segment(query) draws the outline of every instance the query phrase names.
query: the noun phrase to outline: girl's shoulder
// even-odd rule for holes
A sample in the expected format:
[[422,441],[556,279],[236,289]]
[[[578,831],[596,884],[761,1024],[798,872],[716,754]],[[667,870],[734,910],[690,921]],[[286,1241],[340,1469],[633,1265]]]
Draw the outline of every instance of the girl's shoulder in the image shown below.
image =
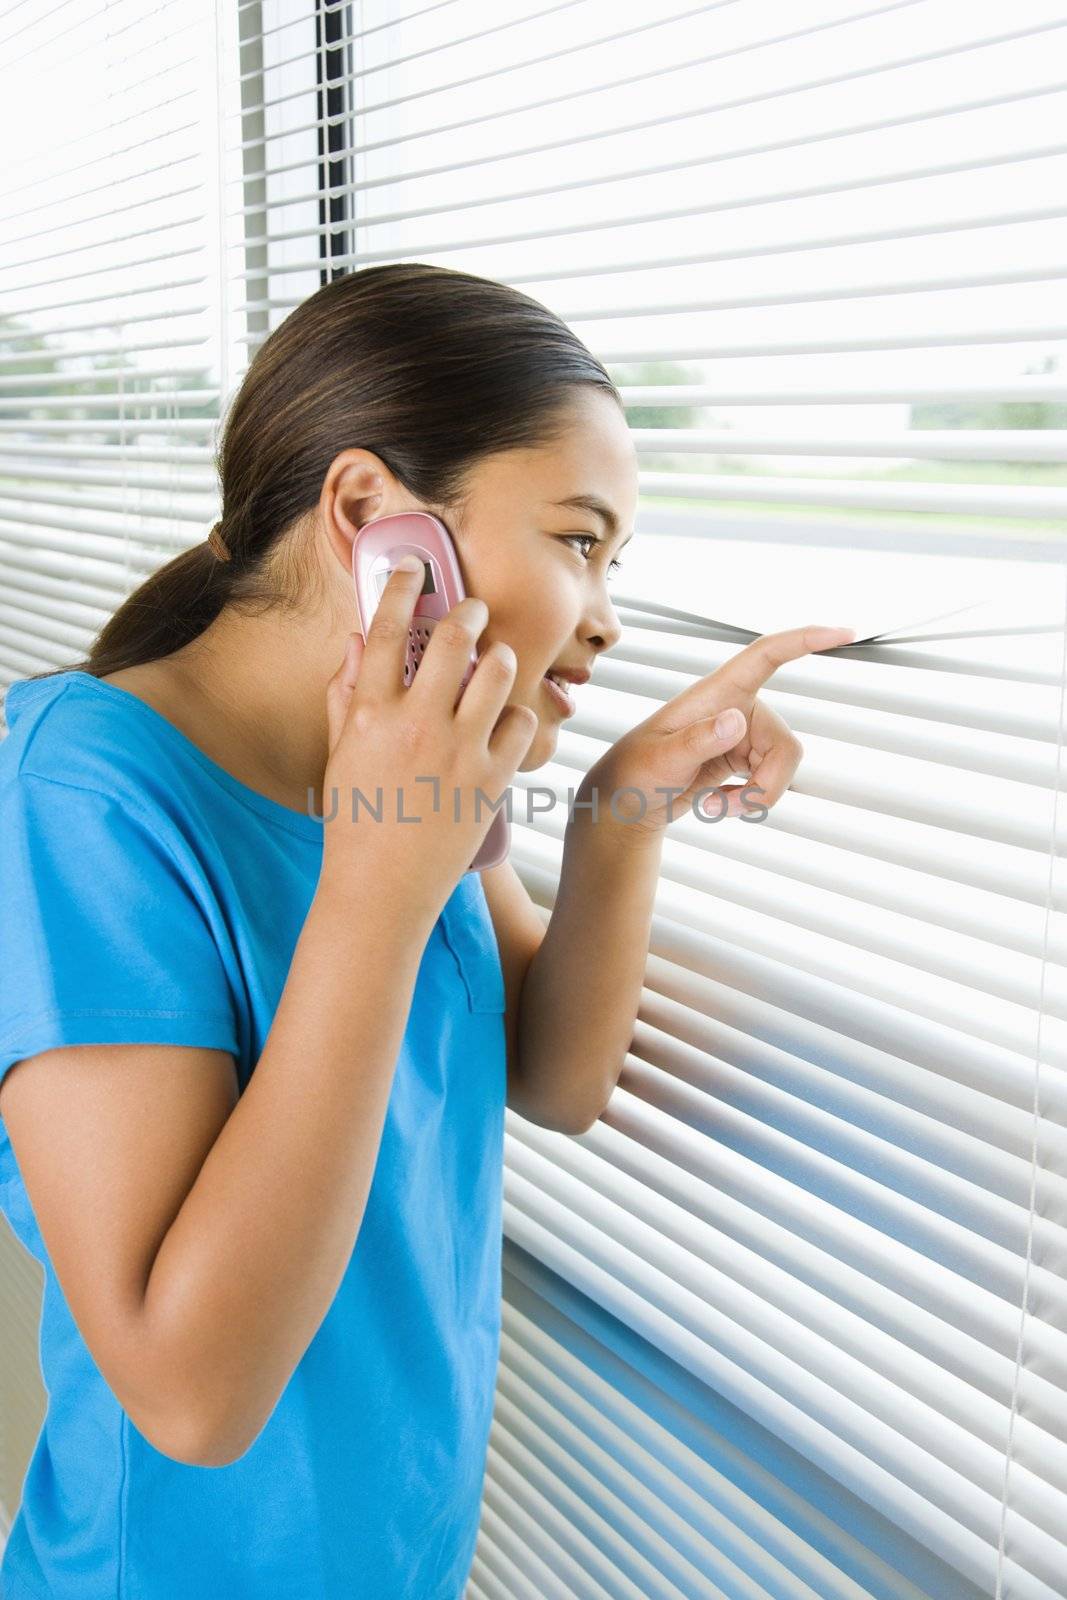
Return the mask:
[[159,791],[159,780],[173,753],[152,720],[158,716],[147,704],[107,682],[75,668],[46,677],[17,679],[6,691],[3,708],[7,731],[0,745],[0,789],[8,790],[25,776],[83,789],[144,805]]

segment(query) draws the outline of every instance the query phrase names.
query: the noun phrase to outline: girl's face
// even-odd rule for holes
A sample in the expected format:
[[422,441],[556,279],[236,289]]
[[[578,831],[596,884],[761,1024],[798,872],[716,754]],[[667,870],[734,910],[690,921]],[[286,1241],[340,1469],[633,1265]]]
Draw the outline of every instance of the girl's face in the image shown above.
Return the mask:
[[[573,423],[560,442],[543,448],[507,450],[488,458],[472,475],[462,524],[447,523],[458,552],[466,591],[484,600],[490,616],[478,643],[480,653],[496,640],[506,641],[516,654],[516,672],[507,704],[529,706],[540,722],[519,770],[530,771],[553,758],[559,728],[569,715],[543,679],[550,669],[590,672],[597,657],[617,643],[622,631],[608,591],[620,551],[632,535],[638,496],[636,452],[623,414],[611,396],[581,389],[573,404]],[[618,523],[613,529],[593,509],[561,503],[576,497],[599,500]],[[583,687],[571,685],[569,693],[580,708]]]

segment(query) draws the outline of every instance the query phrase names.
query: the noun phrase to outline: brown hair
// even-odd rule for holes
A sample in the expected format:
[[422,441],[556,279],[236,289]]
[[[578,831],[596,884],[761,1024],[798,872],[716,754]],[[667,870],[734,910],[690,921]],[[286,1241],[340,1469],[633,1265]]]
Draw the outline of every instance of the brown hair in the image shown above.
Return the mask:
[[32,675],[39,678],[74,669],[98,676],[167,656],[197,638],[229,603],[243,608],[298,607],[310,599],[315,575],[306,545],[284,537],[316,509],[328,466],[344,448],[363,447],[378,455],[410,493],[432,509],[462,508],[469,471],[482,459],[505,449],[546,445],[565,431],[574,386],[589,385],[622,400],[607,371],[563,321],[539,302],[495,280],[425,263],[405,262],[375,266],[337,277],[300,303],[258,349],[229,408],[215,460],[224,511],[217,525],[231,559],[218,560],[206,539],[165,563],[128,596],[99,631],[86,660]]

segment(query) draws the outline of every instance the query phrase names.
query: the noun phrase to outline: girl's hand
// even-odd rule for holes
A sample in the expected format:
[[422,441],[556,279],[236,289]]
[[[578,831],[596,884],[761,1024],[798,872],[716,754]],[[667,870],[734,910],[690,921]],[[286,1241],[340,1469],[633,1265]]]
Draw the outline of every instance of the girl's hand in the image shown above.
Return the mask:
[[417,572],[398,566],[387,582],[364,643],[361,632],[350,633],[345,658],[327,686],[328,758],[323,781],[324,848],[323,877],[376,874],[379,882],[433,921],[473,859],[495,815],[483,798],[476,807],[476,789],[494,803],[505,792],[537,731],[537,715],[528,707],[506,705],[517,667],[513,650],[498,641],[482,654],[465,688],[461,684],[471,653],[488,622],[488,609],[482,600],[468,595],[438,621],[410,687],[404,685],[404,665],[410,624],[423,579],[421,562]]
[[[621,833],[639,842],[659,838],[670,821],[688,812],[697,793],[726,783],[737,768],[748,769],[751,781],[708,796],[703,808],[711,818],[744,815],[743,788],[748,794],[747,808],[773,806],[791,783],[804,749],[784,721],[756,698],[758,690],[780,666],[809,653],[849,643],[856,630],[810,626],[761,636],[709,675],[697,681],[619,739],[589,770],[576,796],[585,800],[597,789],[597,825],[618,823]],[[715,722],[725,712],[733,721],[722,733],[716,731]],[[634,789],[640,793],[618,793],[613,814],[610,802],[613,792]]]

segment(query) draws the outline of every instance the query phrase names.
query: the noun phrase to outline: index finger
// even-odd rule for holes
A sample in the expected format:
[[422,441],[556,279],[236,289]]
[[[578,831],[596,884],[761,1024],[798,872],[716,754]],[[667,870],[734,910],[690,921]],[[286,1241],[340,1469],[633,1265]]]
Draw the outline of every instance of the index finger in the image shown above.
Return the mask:
[[768,634],[751,642],[712,673],[696,681],[662,709],[670,715],[672,725],[681,726],[713,711],[736,703],[735,698],[754,697],[760,688],[781,665],[809,653],[848,643],[855,637],[855,629],[809,626]]
[[809,625],[802,627],[765,635],[753,641],[725,663],[718,671],[732,683],[749,695],[754,695],[779,667],[804,655],[848,643],[855,637],[855,629]]
[[359,674],[359,688],[377,698],[389,697],[403,685],[408,639],[415,604],[424,580],[424,566],[420,559],[417,570],[409,570],[399,564],[390,573],[366,633]]

